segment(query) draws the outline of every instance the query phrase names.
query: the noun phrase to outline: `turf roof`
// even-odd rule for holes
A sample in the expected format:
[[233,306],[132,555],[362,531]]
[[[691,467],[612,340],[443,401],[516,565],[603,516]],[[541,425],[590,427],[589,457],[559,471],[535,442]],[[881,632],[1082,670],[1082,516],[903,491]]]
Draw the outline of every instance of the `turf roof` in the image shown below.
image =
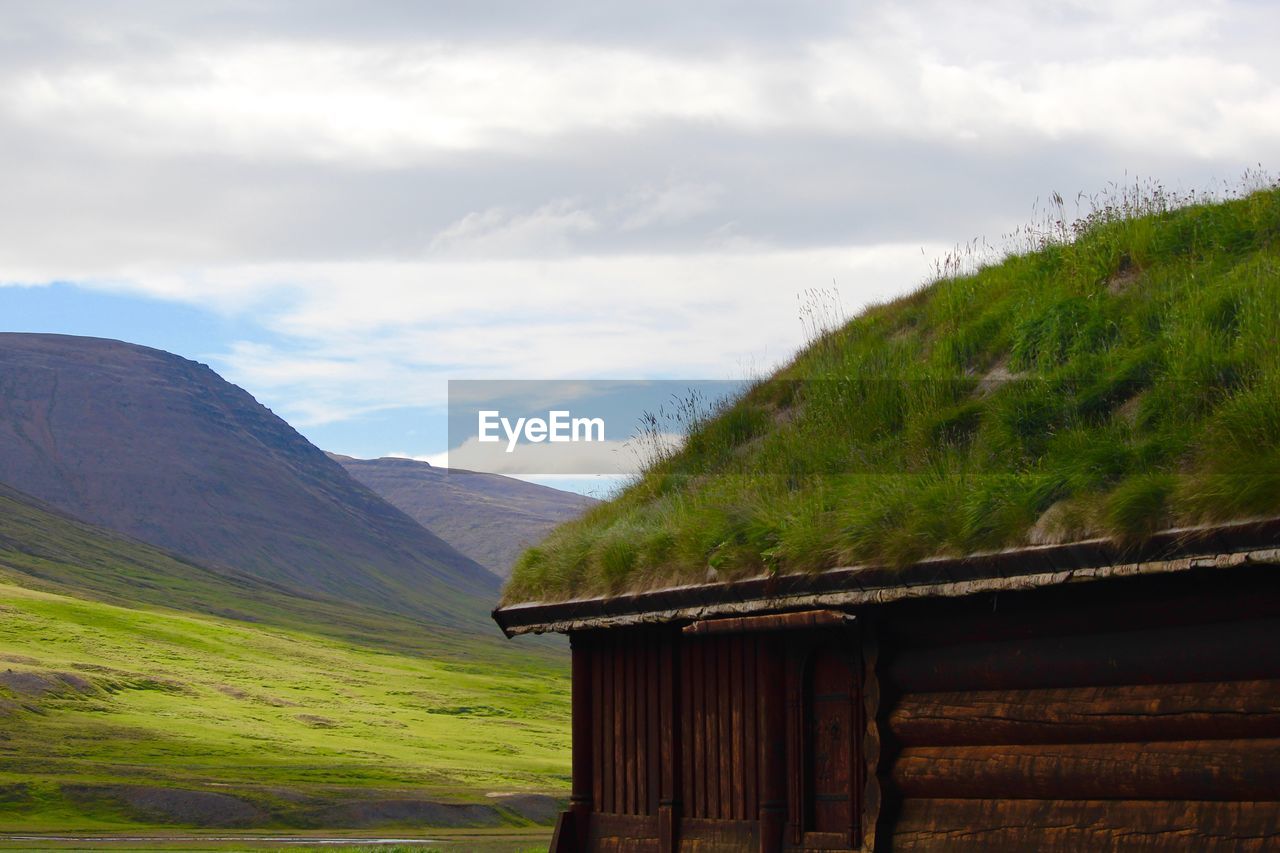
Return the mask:
[[872,309],[814,340],[791,364],[690,429],[682,451],[656,459],[636,483],[524,553],[507,586],[504,602],[547,601],[862,564],[902,567],[924,558],[1108,536],[1133,542],[1170,527],[1237,520],[1280,513],[1280,190],[1273,185],[1226,201],[1172,199],[1157,186],[1121,191],[1074,225],[1052,216],[1045,228],[1020,233],[1024,250],[970,272],[972,250],[942,260],[935,280],[908,297]]

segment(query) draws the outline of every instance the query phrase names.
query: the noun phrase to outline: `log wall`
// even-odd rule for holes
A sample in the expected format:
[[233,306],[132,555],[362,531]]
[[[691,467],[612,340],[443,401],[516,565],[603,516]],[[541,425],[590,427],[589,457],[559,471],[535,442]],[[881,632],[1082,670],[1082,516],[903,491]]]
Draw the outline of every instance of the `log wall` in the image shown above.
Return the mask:
[[[990,596],[908,602],[859,610],[855,627],[824,625],[765,631],[773,622],[748,620],[682,633],[680,625],[599,630],[574,634],[574,791],[570,819],[557,834],[563,850],[659,851],[908,850],[917,851],[1280,850],[1280,567],[1263,566],[1222,573],[1109,581]],[[860,741],[835,738],[822,756],[813,756],[814,726],[862,729]],[[839,648],[843,667],[811,668],[817,650]],[[850,765],[825,772],[828,761],[848,743]],[[822,780],[849,780],[847,802]],[[828,675],[861,671],[848,688]],[[832,697],[855,704],[828,714]],[[849,831],[833,832],[827,824],[848,819]]]
[[886,797],[881,823],[882,848],[896,850],[1070,851],[1089,850],[1265,850],[1280,845],[1280,611],[1275,580],[1255,571],[1236,586],[1199,586],[1195,581],[1094,584],[1090,590],[1052,590],[966,602],[938,602],[887,609],[881,613],[883,725],[889,747],[880,766]]

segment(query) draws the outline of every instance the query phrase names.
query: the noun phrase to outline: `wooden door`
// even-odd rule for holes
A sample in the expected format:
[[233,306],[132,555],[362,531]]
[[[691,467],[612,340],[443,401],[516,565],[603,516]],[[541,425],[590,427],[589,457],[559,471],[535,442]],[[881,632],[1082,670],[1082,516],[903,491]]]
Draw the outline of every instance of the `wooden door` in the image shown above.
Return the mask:
[[861,687],[861,657],[857,634],[852,628],[818,631],[789,638],[788,717],[789,820],[792,846],[804,849],[851,850],[859,848],[864,770],[862,766],[862,741],[865,731]]
[[806,791],[809,795],[807,830],[820,833],[849,833],[853,822],[854,769],[855,711],[855,677],[844,654],[838,649],[826,647],[815,651],[809,665],[806,694],[805,742],[806,746]]

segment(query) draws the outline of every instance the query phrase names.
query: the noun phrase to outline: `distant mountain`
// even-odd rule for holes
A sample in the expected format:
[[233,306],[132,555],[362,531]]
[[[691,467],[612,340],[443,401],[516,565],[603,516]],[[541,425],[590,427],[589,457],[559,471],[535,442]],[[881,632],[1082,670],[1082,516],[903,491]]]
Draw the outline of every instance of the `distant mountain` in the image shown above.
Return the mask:
[[543,539],[553,527],[578,515],[597,503],[595,499],[495,474],[434,467],[425,462],[401,458],[358,459],[331,453],[330,457],[337,461],[355,478],[460,551],[504,578],[523,549]]
[[0,481],[76,517],[166,549],[207,566],[226,569],[326,597],[356,602],[444,624],[479,628],[500,584],[497,577],[351,478],[345,470],[243,390],[223,380],[207,366],[161,351],[111,340],[56,335],[0,334]]
[[[382,610],[303,591],[231,569],[213,570],[146,543],[79,520],[10,487],[0,484],[0,582],[128,607],[156,606],[321,634],[350,643],[375,646],[433,656],[474,655],[480,638],[469,632],[433,626]],[[501,652],[501,640],[495,638],[493,653]]]

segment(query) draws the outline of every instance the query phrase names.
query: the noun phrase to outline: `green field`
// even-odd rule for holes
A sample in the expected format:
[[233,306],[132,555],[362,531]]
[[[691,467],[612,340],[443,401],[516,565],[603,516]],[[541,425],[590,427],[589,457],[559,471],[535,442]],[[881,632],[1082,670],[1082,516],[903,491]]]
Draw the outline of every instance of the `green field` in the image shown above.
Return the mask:
[[455,826],[524,827],[549,820],[557,804],[525,794],[568,794],[568,666],[562,650],[546,643],[507,643],[494,630],[470,635],[328,600],[307,598],[236,575],[205,570],[148,546],[75,522],[10,492],[0,493],[0,833],[176,827],[242,827],[341,828]]
[[0,835],[0,850],[60,850],[66,853],[96,853],[105,849],[118,853],[134,853],[138,851],[253,851],[259,853],[266,851],[298,851],[319,849],[344,853],[542,853],[547,850],[551,834],[551,828],[534,829],[450,830],[421,833],[392,832],[360,836],[354,833],[245,833],[218,831],[199,833],[169,832]]
[[489,792],[560,792],[566,783],[568,740],[564,714],[568,683],[563,666],[527,662],[517,672],[501,666],[442,661],[352,646],[302,632],[264,628],[196,614],[132,609],[33,590],[0,583],[0,831],[116,827],[146,822],[146,806],[129,807],[112,786],[150,785],[233,794],[253,807],[231,809],[230,823],[265,822],[251,816],[255,808],[271,815],[266,821],[291,825],[326,825],[325,813],[346,814],[339,804],[367,798],[492,801]]

